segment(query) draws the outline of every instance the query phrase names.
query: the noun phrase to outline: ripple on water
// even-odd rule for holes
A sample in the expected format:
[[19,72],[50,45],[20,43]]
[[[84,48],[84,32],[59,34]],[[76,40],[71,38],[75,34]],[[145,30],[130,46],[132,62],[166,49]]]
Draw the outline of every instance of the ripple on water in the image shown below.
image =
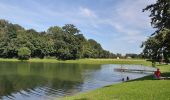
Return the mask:
[[[113,64],[107,65],[95,66],[95,65],[88,67],[85,65],[87,67],[80,67],[75,65],[73,66],[63,67],[65,66],[57,67],[54,63],[54,67],[52,64],[49,68],[43,69],[41,69],[45,67],[41,67],[35,68],[37,67],[33,65],[33,70],[29,70],[31,69],[29,66],[24,69],[21,67],[21,71],[28,72],[26,76],[28,77],[23,77],[18,76],[15,78],[17,79],[18,77],[22,79],[22,77],[27,81],[27,79],[31,79],[32,75],[36,76],[38,78],[32,83],[37,83],[32,86],[34,87],[27,87],[27,85],[19,86],[17,86],[21,88],[25,88],[27,89],[22,89],[18,91],[13,92],[10,94],[2,97],[3,100],[52,100],[55,98],[57,98],[68,95],[72,95],[76,93],[82,92],[98,88],[115,83],[121,82],[121,78],[125,78],[128,76],[132,79],[133,79],[141,77],[152,73],[134,73],[118,72],[114,71],[114,68],[120,68],[122,65],[111,65]],[[156,70],[154,68],[146,67],[139,65],[123,65],[123,69],[124,68],[135,69]],[[15,66],[11,72],[7,69],[9,74],[19,74],[17,73],[12,71],[15,70]],[[0,79],[2,77],[5,79],[8,75],[4,78],[3,76],[0,75]],[[17,71],[18,69],[19,71],[20,67],[16,67]],[[4,68],[3,66],[3,72],[5,69]],[[14,82],[16,83],[16,80]],[[1,66],[0,69],[1,71]]]

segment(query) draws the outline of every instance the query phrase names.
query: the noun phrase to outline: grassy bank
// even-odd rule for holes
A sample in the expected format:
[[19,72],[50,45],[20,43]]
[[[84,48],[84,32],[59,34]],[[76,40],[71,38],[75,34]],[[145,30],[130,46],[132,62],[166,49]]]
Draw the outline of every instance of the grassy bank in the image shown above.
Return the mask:
[[[74,60],[70,60],[62,61],[54,59],[37,59],[33,58],[35,59],[31,59],[26,62],[41,62],[56,63],[73,63],[88,64],[141,64],[147,66],[151,66],[151,62],[141,59],[117,59],[119,60],[115,59],[84,59]],[[18,62],[21,60],[15,59],[6,59],[0,58],[0,62]]]
[[168,80],[158,80],[160,81],[152,80],[143,80],[139,81],[127,82],[118,84],[105,87],[92,91],[82,94],[76,95],[72,97],[66,97],[62,100],[169,100],[170,98],[170,89],[169,91],[170,85],[169,87],[170,81]]
[[[85,93],[77,94],[78,95],[63,98],[62,100],[169,100],[170,98],[170,80],[155,80],[153,79],[153,75],[149,76],[127,82],[125,82],[108,86],[91,91]],[[170,65],[161,65],[157,64],[157,67],[161,69],[162,73],[161,75],[164,76],[169,76],[170,78]],[[149,63],[145,62],[144,65],[146,64],[147,65]]]

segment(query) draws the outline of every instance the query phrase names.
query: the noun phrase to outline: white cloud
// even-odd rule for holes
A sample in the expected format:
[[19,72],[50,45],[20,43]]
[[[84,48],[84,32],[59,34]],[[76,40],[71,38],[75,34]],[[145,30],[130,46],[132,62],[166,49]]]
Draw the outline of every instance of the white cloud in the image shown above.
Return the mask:
[[145,38],[148,33],[143,33],[147,30],[151,30],[152,29],[150,25],[150,20],[147,13],[143,13],[142,10],[144,8],[149,4],[153,3],[156,1],[154,0],[149,1],[141,0],[134,0],[136,1],[128,0],[125,0],[114,7],[113,13],[113,17],[109,19],[108,20],[109,24],[113,26],[117,31],[118,32],[121,34],[124,39],[125,40],[130,43],[134,43],[138,42],[138,43],[143,41],[147,38]]
[[80,7],[80,14],[83,16],[92,18],[96,18],[96,14],[91,10],[89,9],[84,7]]

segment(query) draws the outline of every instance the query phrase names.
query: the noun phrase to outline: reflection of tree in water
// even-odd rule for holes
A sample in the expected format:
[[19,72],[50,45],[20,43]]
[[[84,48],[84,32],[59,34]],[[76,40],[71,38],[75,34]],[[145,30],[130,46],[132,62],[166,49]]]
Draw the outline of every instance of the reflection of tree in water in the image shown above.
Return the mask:
[[11,96],[13,92],[14,93],[18,92],[22,90],[32,89],[37,86],[45,84],[45,79],[44,79],[41,77],[24,76],[16,75],[6,75],[8,76],[2,75],[4,76],[0,76],[0,96]]
[[[56,94],[56,95],[60,92],[62,92],[62,96],[63,95],[66,93],[76,92],[80,90],[76,88],[79,87],[80,87],[83,82],[83,79],[82,74],[85,69],[89,69],[87,67],[87,65],[73,64],[56,64],[50,63],[52,64],[46,63],[29,63],[23,62],[21,63],[0,63],[0,97],[5,96],[11,96],[14,94],[12,93],[17,93],[23,91],[24,91],[29,94],[32,94],[28,92],[30,92],[34,91],[35,93],[37,88],[41,88],[43,93],[44,91],[46,95]],[[89,66],[90,68],[95,70],[100,69],[100,67]],[[58,90],[62,90],[62,91],[58,91]]]
[[79,85],[83,83],[84,82],[72,81],[62,80],[56,79],[54,79],[49,82],[48,83],[46,86],[52,88],[46,91],[47,96],[48,95],[54,94],[57,95],[64,95],[70,93],[75,93],[81,91],[79,90],[75,87],[81,86]]
[[[58,94],[57,91],[57,89],[61,89],[63,90],[62,92],[63,94],[69,90],[70,89],[74,88],[76,84],[80,83],[81,82],[69,81],[68,81],[56,79],[49,80],[46,78],[34,76],[24,76],[15,75],[11,76],[0,76],[0,97],[3,96],[12,96],[13,93],[18,93],[16,92],[24,91],[28,92],[27,94],[32,94],[30,93],[28,93],[33,91],[36,93],[36,88],[40,88],[38,87],[44,88],[44,89],[45,90],[41,92],[45,92],[48,95],[53,94],[55,94],[53,93]],[[45,88],[43,87],[47,87]]]

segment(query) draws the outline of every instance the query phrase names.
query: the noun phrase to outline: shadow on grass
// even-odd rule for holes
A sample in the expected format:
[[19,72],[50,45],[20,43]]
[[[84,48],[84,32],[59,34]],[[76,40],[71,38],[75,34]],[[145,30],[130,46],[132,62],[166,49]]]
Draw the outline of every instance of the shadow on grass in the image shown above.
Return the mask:
[[[139,81],[150,80],[154,80],[152,81],[157,80],[159,79],[154,79],[154,75],[150,75],[148,76],[144,76],[144,77],[132,80],[126,81],[124,83],[128,82]],[[167,73],[161,73],[161,77],[170,77],[170,72],[165,72]],[[108,85],[103,87],[102,88],[110,87],[114,85]]]
[[166,66],[170,64],[168,64],[157,64],[157,66]]
[[90,100],[86,98],[81,98],[79,99],[73,99],[76,100]]
[[[136,81],[149,80],[156,80],[158,79],[154,79],[154,75],[148,75],[150,76],[146,76],[138,79],[127,81],[128,82]],[[167,73],[161,73],[161,77],[170,77],[170,72],[165,72]]]
[[[154,79],[154,75],[150,75],[148,76],[144,76],[144,77],[132,80],[126,81],[124,83],[128,82],[139,81],[150,80],[154,80],[152,81],[157,80],[159,79]],[[161,73],[161,77],[170,77],[170,72],[165,72],[167,73]],[[114,85],[112,85],[108,85],[101,88],[110,87]],[[165,80],[166,80],[166,79],[165,78]]]
[[108,85],[106,86],[105,86],[102,88],[107,87],[111,87],[113,85]]

